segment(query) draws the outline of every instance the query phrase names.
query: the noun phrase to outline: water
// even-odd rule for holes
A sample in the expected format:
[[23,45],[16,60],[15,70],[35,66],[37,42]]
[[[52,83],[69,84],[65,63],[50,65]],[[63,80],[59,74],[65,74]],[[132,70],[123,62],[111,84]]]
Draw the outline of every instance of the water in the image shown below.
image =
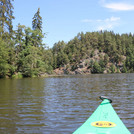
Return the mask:
[[132,134],[134,133],[134,74],[102,74],[100,75],[92,75],[84,76],[80,75],[74,76],[56,77],[46,78],[36,78],[14,79],[0,79],[0,133],[3,134],[23,134],[21,133],[30,134],[70,134],[76,130],[92,113],[98,106],[101,102],[98,96],[102,95],[109,96],[113,101],[112,105],[120,117]]

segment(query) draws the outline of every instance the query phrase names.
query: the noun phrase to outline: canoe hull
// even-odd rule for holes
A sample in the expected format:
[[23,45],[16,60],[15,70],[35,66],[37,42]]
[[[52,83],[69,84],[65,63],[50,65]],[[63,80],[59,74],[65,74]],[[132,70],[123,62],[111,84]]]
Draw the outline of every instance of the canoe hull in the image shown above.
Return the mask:
[[83,125],[76,130],[73,134],[132,134],[129,131],[120,119],[113,108],[110,102],[108,102],[110,101],[106,99],[102,101],[102,102],[96,110],[88,119]]

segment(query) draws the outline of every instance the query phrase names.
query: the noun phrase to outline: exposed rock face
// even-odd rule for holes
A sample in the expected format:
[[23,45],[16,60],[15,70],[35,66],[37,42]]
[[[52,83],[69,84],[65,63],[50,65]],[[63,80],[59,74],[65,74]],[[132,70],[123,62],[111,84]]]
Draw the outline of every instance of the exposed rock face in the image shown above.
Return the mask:
[[86,61],[80,61],[80,62],[76,67],[76,69],[72,71],[71,68],[70,66],[70,68],[66,68],[66,66],[55,69],[54,71],[57,75],[70,74],[72,75],[77,74],[91,74],[90,68],[89,70],[87,65],[89,65],[84,62]]
[[63,75],[64,73],[64,68],[62,67],[63,68],[58,68],[54,70],[55,73],[59,75]]
[[86,66],[85,68],[79,68],[75,70],[75,74],[91,74],[91,72],[89,68],[88,70]]
[[[99,63],[99,62],[101,59],[105,60],[105,58],[104,58],[106,54],[104,52],[100,52],[97,50],[95,50],[94,53],[95,54],[91,57],[87,57],[84,59],[80,60],[80,62],[78,63],[74,63],[73,65],[67,64],[69,65],[65,65],[62,67],[58,68],[54,70],[55,74],[59,75],[70,74],[72,75],[77,74],[91,74],[91,70],[94,65],[92,65],[92,62],[96,62],[95,61]],[[112,62],[109,61],[105,66],[105,68],[103,72],[104,73],[110,73],[110,69],[112,65],[114,65],[115,69],[114,68],[115,72],[121,73],[121,71],[120,71],[123,66],[123,61],[127,59],[126,58],[125,56],[121,56],[121,61],[117,64],[118,63],[113,64]],[[108,57],[108,61],[109,59],[111,57]],[[118,72],[117,70],[116,66],[117,68],[118,66]],[[72,67],[75,66],[75,68]]]

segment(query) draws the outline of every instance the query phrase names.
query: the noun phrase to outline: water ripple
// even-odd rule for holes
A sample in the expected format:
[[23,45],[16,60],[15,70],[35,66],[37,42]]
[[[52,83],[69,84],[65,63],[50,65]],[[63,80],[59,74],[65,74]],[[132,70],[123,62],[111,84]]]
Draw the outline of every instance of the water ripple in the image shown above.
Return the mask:
[[5,134],[10,133],[19,134],[23,133],[28,134],[36,133],[45,134],[70,134],[78,128],[93,112],[97,108],[101,101],[100,102],[99,96],[102,95],[109,96],[113,100],[112,104],[117,113],[122,120],[130,131],[134,132],[134,100],[133,102],[134,94],[134,74],[104,74],[100,75],[90,75],[84,76],[80,75],[74,76],[42,78],[31,78],[15,80],[14,79],[10,80],[0,80],[0,133]]

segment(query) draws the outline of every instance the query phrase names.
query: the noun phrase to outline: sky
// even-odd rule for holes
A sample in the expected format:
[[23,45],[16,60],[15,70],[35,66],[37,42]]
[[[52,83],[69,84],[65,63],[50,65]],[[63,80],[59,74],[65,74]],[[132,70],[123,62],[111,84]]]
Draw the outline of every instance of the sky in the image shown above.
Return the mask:
[[127,33],[134,33],[134,0],[14,0],[13,4],[14,8],[14,12],[15,20],[13,20],[14,30],[17,29],[17,25],[20,23],[21,25],[25,25],[27,27],[32,27],[32,19],[35,13],[37,12],[38,8],[40,8],[40,14],[42,18],[43,26],[42,24],[43,29],[43,33],[45,33],[45,38],[43,39],[43,43],[45,43],[49,48],[53,47],[53,45],[59,41],[65,41],[66,43],[75,37],[78,33],[82,32],[86,33],[87,32],[91,32],[103,30],[114,31],[114,33],[120,33],[118,34]]

